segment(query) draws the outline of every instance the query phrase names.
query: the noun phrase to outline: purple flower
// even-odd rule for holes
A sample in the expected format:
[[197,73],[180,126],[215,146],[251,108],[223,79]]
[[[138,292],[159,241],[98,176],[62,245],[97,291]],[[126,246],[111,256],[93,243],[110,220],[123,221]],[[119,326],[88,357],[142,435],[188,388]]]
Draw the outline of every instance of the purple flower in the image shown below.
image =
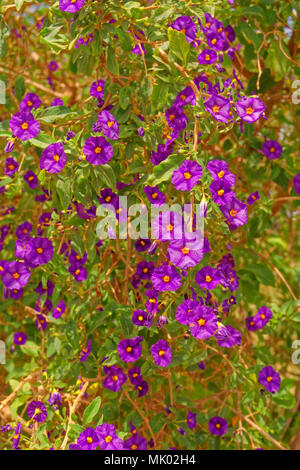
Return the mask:
[[228,425],[227,421],[223,418],[219,416],[214,416],[216,417],[211,418],[208,425],[210,433],[214,435],[222,436],[223,435],[226,433]]
[[228,184],[222,179],[219,178],[218,180],[213,180],[209,188],[211,192],[214,202],[219,205],[225,205],[229,203],[234,196],[235,195]]
[[259,372],[258,376],[258,380],[266,389],[268,392],[273,393],[277,392],[280,388],[281,379],[279,373],[275,372],[275,371],[272,366],[266,366]]
[[182,108],[183,107],[175,106],[170,107],[172,108],[167,109],[165,113],[168,125],[172,129],[179,131],[183,130],[186,126],[188,120],[187,116],[183,113]]
[[250,205],[254,204],[256,201],[260,199],[260,195],[258,191],[255,192],[251,194],[250,195],[247,200],[247,204]]
[[192,336],[198,339],[203,340],[213,336],[217,329],[217,318],[212,309],[204,305],[198,305],[193,314],[191,314],[191,321],[189,325]]
[[36,94],[32,93],[27,93],[23,99],[20,103],[19,108],[21,112],[30,112],[34,109],[38,109],[42,102],[41,101],[41,100]]
[[81,362],[85,362],[90,354],[91,352],[91,340],[89,340],[87,346],[84,347],[80,353],[80,360]]
[[217,54],[215,50],[211,49],[204,49],[198,56],[198,62],[202,65],[207,65],[214,64],[217,60]]
[[148,298],[147,302],[146,303],[146,308],[148,312],[152,315],[156,313],[157,313],[158,309],[158,302],[157,304],[158,292],[154,289],[150,289],[146,291],[145,294]]
[[5,286],[9,289],[20,289],[25,286],[28,282],[31,275],[30,271],[25,263],[17,261],[13,261],[6,264],[4,271],[2,275],[2,281]]
[[222,160],[214,159],[216,160],[211,160],[207,165],[207,169],[210,173],[214,181],[222,181],[230,187],[234,186],[235,182],[235,178],[234,174],[230,173],[228,169],[228,165],[226,161]]
[[188,427],[192,430],[196,427],[197,424],[196,419],[196,413],[189,411],[187,415],[187,423]]
[[46,293],[47,293],[47,297],[48,297],[52,296],[54,288],[54,284],[51,281],[47,280],[47,283],[44,289],[43,286],[41,282],[40,282],[35,291],[39,294],[42,295]]
[[139,278],[144,280],[146,279],[150,279],[153,273],[155,267],[153,262],[141,261],[143,262],[139,262],[137,266],[137,274]]
[[57,97],[53,99],[50,105],[51,107],[58,106],[62,106],[64,105],[64,101],[60,98]]
[[12,438],[12,448],[14,449],[18,449],[20,439],[21,431],[21,424],[22,423],[18,422],[16,427],[14,431],[14,434]]
[[92,428],[87,428],[82,432],[81,432],[77,440],[77,443],[80,447],[80,449],[85,450],[94,450],[99,444],[99,440],[97,432]]
[[153,359],[156,364],[161,367],[167,367],[170,363],[172,359],[172,351],[168,344],[166,340],[163,339],[158,341],[154,344],[150,348]]
[[115,426],[111,424],[103,423],[103,424],[96,427],[96,432],[98,437],[99,443],[100,448],[103,450],[122,450],[123,448],[123,441],[118,437],[116,433]]
[[137,336],[132,339],[125,339],[120,341],[117,348],[118,350],[119,357],[125,362],[133,362],[139,359],[142,353],[142,348],[140,343],[145,339],[141,336]]
[[85,267],[80,264],[82,263],[76,262],[69,266],[68,270],[74,277],[77,282],[80,282],[86,280],[88,275],[87,271]]
[[11,129],[13,134],[20,140],[25,141],[32,139],[38,135],[40,131],[40,123],[34,119],[33,115],[29,112],[19,112],[13,115],[9,123]]
[[104,97],[104,92],[105,80],[101,79],[100,80],[93,82],[90,88],[90,95],[96,98],[100,98],[103,99]]
[[104,387],[112,391],[116,392],[120,390],[125,382],[126,382],[127,378],[126,374],[124,374],[121,368],[116,367],[112,367],[110,372],[108,374],[103,383]]
[[54,61],[50,61],[48,65],[48,69],[52,71],[56,71],[58,68],[58,64],[57,62],[53,60]]
[[176,189],[182,191],[189,191],[198,183],[202,176],[203,171],[201,166],[197,162],[193,161],[185,160],[179,168],[178,170],[174,170],[172,177],[172,182]]
[[26,334],[21,332],[18,332],[14,334],[14,344],[18,345],[22,345],[26,343],[27,339],[27,335]]
[[58,142],[59,143],[53,143],[51,144],[43,150],[42,155],[40,161],[40,168],[46,170],[50,173],[60,173],[64,167],[67,161],[65,152],[64,151],[63,144]]
[[192,105],[196,105],[196,99],[195,94],[192,88],[193,87],[188,86],[179,93],[176,98],[174,102],[174,106],[181,106]]
[[71,13],[75,13],[83,7],[86,1],[87,0],[60,0],[60,5],[61,11],[69,12]]
[[181,285],[181,278],[177,271],[173,266],[164,264],[154,269],[151,279],[153,284],[154,289],[158,291],[174,291],[178,289]]
[[236,102],[236,111],[238,115],[244,122],[249,123],[253,123],[257,121],[263,114],[265,110],[265,105],[260,99],[251,97],[249,98],[244,97],[240,100]]
[[45,406],[43,402],[39,401],[34,401],[30,402],[27,408],[27,413],[30,418],[40,423],[45,421],[47,417],[47,411]]
[[108,143],[104,137],[88,137],[84,144],[83,152],[86,156],[87,161],[94,165],[102,165],[110,161],[113,156],[113,147]]
[[246,328],[250,331],[257,331],[259,328],[257,324],[257,317],[255,316],[250,316],[246,318]]
[[300,194],[300,172],[298,175],[297,173],[293,179],[293,183],[295,191],[298,194]]
[[151,244],[151,241],[148,239],[140,239],[136,241],[134,245],[136,250],[139,252],[142,252],[147,251]]
[[65,302],[62,300],[54,309],[52,313],[53,318],[57,319],[61,317],[64,312],[66,308]]
[[147,448],[147,442],[145,438],[136,434],[124,441],[123,446],[124,450],[146,450]]
[[15,245],[15,257],[18,258],[25,259],[26,257],[30,252],[32,248],[33,240],[32,238],[28,237],[16,240]]
[[164,204],[165,204],[166,199],[165,198],[165,194],[159,191],[158,186],[153,187],[149,186],[145,186],[144,189],[144,191],[149,201],[155,206],[160,206]]
[[208,267],[204,267],[199,271],[197,273],[195,279],[196,283],[202,288],[205,288],[209,290],[213,289],[219,285],[221,281],[219,270],[214,268]]
[[172,152],[173,150],[172,145],[167,145],[159,144],[157,148],[157,152],[152,151],[151,154],[151,161],[153,165],[157,165],[163,161],[168,158],[168,157]]
[[35,268],[38,266],[46,264],[53,258],[54,248],[52,242],[48,238],[44,237],[37,237],[32,239],[32,243],[30,251],[25,255],[25,260],[27,264],[31,267]]
[[230,100],[221,96],[217,94],[213,94],[209,99],[204,102],[205,109],[210,113],[215,120],[225,123],[227,123],[230,118],[231,120],[230,101]]
[[229,228],[232,230],[236,229],[239,226],[244,225],[247,221],[247,204],[244,203],[233,197],[230,202],[225,205],[219,207],[221,211],[227,220],[229,224]]
[[51,393],[50,397],[48,400],[48,404],[51,406],[53,406],[53,410],[56,410],[62,404],[61,395],[59,392],[55,392]]
[[196,266],[200,262],[204,255],[204,238],[200,236],[198,232],[186,232],[181,240],[172,240],[168,247],[168,256],[171,262],[181,269],[185,269],[187,268]]
[[132,321],[135,325],[140,326],[150,327],[153,321],[153,316],[149,315],[149,313],[143,310],[135,310],[132,315]]
[[24,179],[27,183],[30,188],[33,189],[38,185],[38,179],[36,175],[32,170],[28,170],[24,175],[23,177]]
[[36,318],[36,322],[35,322],[37,329],[44,331],[47,327],[48,323],[46,319],[43,315],[37,315]]
[[129,368],[128,374],[130,382],[134,385],[138,384],[141,380],[142,379],[141,372],[140,368],[138,367],[134,367],[130,369]]
[[177,212],[167,211],[163,211],[153,220],[152,225],[152,238],[165,242],[175,239],[182,239],[182,235],[185,231],[185,224],[182,215]]
[[13,177],[14,173],[18,170],[19,166],[18,162],[16,162],[13,158],[9,157],[7,159],[6,157],[5,163],[4,174],[8,176]]
[[14,147],[14,139],[10,140],[9,139],[4,149],[5,153],[9,153],[13,151]]
[[186,39],[189,43],[193,43],[195,39],[197,32],[197,28],[195,24],[192,19],[188,16],[179,16],[171,25],[171,27],[176,30],[184,33]]
[[100,127],[102,131],[105,136],[112,140],[115,140],[119,138],[119,125],[112,114],[105,110],[102,110],[98,116],[97,123]]
[[147,394],[149,388],[148,383],[140,378],[139,382],[135,384],[134,388],[138,391],[138,397],[141,397]]
[[176,320],[180,323],[184,325],[188,325],[192,322],[192,317],[197,309],[199,305],[199,302],[192,300],[188,299],[184,301],[177,307]]
[[229,325],[225,326],[226,325],[221,325],[215,335],[219,346],[223,347],[230,348],[236,345],[240,346],[241,344],[241,333],[233,328],[233,327]]
[[282,147],[277,141],[273,140],[265,140],[264,144],[262,148],[262,151],[267,158],[272,160],[273,159],[277,159],[281,157],[282,153]]

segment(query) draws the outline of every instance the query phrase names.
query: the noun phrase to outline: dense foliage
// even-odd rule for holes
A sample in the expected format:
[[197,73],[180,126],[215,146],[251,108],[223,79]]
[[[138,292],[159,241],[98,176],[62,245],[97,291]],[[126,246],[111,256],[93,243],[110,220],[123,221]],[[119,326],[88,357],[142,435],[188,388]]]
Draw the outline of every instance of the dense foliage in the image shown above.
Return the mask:
[[[281,449],[300,448],[300,379],[298,351],[300,343],[299,302],[300,265],[299,226],[300,177],[299,150],[300,57],[298,44],[299,2],[295,0],[120,1],[62,0],[58,2],[2,1],[0,25],[1,135],[0,194],[0,337],[2,344],[0,395],[0,447],[20,449]],[[153,216],[154,235],[149,231],[152,208],[164,209]],[[178,238],[174,227],[193,228]],[[135,239],[144,219],[148,232]]]

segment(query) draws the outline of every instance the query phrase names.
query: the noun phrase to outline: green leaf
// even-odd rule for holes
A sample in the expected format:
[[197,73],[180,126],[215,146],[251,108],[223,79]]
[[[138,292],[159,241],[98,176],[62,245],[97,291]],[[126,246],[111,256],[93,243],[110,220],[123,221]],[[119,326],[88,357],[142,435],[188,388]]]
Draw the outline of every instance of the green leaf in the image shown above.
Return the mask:
[[29,140],[30,144],[42,149],[44,149],[52,143],[53,143],[53,141],[51,137],[47,134],[43,133],[40,132],[37,137]]
[[184,32],[178,31],[172,28],[168,28],[169,47],[170,51],[174,53],[178,58],[182,60],[184,65],[186,65],[187,61],[187,57],[190,49],[190,45],[187,41]]
[[153,90],[151,98],[151,104],[154,111],[163,108],[167,100],[168,96],[168,90],[169,88],[167,84],[159,82],[158,84],[153,87]]
[[84,412],[83,419],[83,421],[84,425],[88,425],[94,418],[99,411],[101,403],[101,399],[100,397],[96,397],[87,407]]
[[68,106],[53,106],[45,109],[38,113],[37,118],[40,121],[47,124],[52,123],[59,120],[65,119],[66,117],[70,117],[73,113]]
[[18,76],[15,81],[14,87],[15,93],[16,98],[20,101],[22,99],[26,89],[25,84],[24,78],[22,76]]
[[56,190],[63,209],[67,209],[69,205],[71,200],[71,196],[69,193],[67,184],[64,180],[60,179],[58,179],[56,185]]
[[105,184],[106,185],[111,188],[115,188],[116,186],[116,177],[114,172],[110,165],[106,164],[104,165],[100,165],[96,167],[98,168],[92,168],[95,173]]
[[70,320],[66,326],[66,332],[65,330],[67,340],[72,347],[77,350],[79,346],[79,336],[77,330],[77,326],[74,320]]
[[166,160],[162,161],[159,165],[155,166],[152,174],[147,181],[147,184],[154,186],[159,184],[164,181],[170,180],[174,170],[178,168],[183,161],[185,160],[186,156],[185,154],[177,154],[175,155],[170,155]]
[[107,67],[109,71],[110,72],[114,75],[119,75],[119,64],[116,58],[115,51],[111,46],[108,46],[106,50],[106,57]]
[[130,88],[126,87],[125,87],[121,89],[119,95],[119,103],[121,107],[123,110],[127,109],[128,106],[131,100],[130,93]]

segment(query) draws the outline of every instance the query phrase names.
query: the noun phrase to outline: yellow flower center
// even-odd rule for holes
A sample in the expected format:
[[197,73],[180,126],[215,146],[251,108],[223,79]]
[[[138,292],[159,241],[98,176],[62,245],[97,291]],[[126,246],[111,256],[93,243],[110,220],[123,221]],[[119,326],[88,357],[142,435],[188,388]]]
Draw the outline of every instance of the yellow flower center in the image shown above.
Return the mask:
[[107,196],[105,199],[106,202],[110,202],[111,200],[111,196]]
[[126,352],[130,353],[132,351],[132,347],[128,346],[126,349]]
[[29,107],[33,105],[32,101],[28,100],[30,101],[27,101],[27,104]]
[[44,248],[39,247],[39,249],[38,247],[36,251],[40,254],[42,254],[44,250],[42,249]]
[[14,165],[10,165],[8,166],[9,170],[13,170],[14,169]]
[[96,147],[95,149],[95,153],[98,154],[100,153],[102,149],[100,148],[102,147]]
[[107,123],[108,127],[112,127],[114,125],[114,121],[108,121]]
[[154,303],[155,304],[156,303],[156,299],[152,298],[150,298],[149,301],[150,303]]
[[268,378],[267,376],[267,381],[270,382],[272,381],[273,377],[269,376]]
[[156,192],[152,194],[152,198],[155,199],[158,197],[158,192],[157,194]]
[[100,86],[99,86],[96,88],[98,92],[101,92],[102,91],[102,87]]
[[165,352],[164,350],[160,350],[158,354],[160,355],[158,356],[162,356],[166,353]]
[[[87,443],[91,444],[93,441],[92,437],[88,436],[86,439]],[[73,0],[72,3],[74,3]]]
[[210,60],[210,56],[211,55],[207,54],[205,56],[205,61],[209,61]]
[[202,318],[200,318],[197,323],[200,325],[198,326],[204,326],[206,322],[206,320]]
[[113,377],[112,375],[112,378],[114,382],[118,381],[118,376],[114,375]]
[[207,275],[206,277],[205,275],[205,281],[207,282],[211,282],[212,280],[211,276]]
[[221,196],[224,194],[224,190],[222,189],[221,189],[217,191],[217,193],[220,197]]
[[183,102],[186,98],[186,96],[184,95],[180,95],[180,98]]
[[57,162],[59,161],[59,156],[60,155],[56,154],[53,156],[53,160]]
[[79,275],[80,273],[80,269],[78,269],[75,271],[75,275]]
[[139,315],[138,318],[139,321],[143,321],[143,319],[144,319],[142,315]]
[[172,113],[169,117],[170,122],[171,121],[175,119],[175,117]]
[[189,172],[185,172],[184,174],[184,178],[187,180],[189,180],[191,178],[191,174]]
[[22,129],[24,130],[28,129],[29,126],[28,123],[24,122],[21,126]]
[[17,279],[20,277],[19,273],[15,272],[13,275],[14,278]]
[[232,209],[230,212],[230,216],[233,217],[237,214],[237,211]]
[[221,426],[218,422],[216,425],[217,430],[218,429],[222,428],[221,427]]
[[170,281],[170,277],[167,275],[166,275],[162,278],[165,283],[171,282]]
[[265,315],[263,314],[262,314],[259,316],[263,319],[265,319]]
[[137,450],[137,445],[133,444],[131,447],[132,450]]
[[145,273],[149,272],[148,271],[148,268],[144,268],[143,271]]
[[165,228],[169,231],[172,231],[174,228],[175,227],[171,224],[170,224]]
[[218,171],[217,175],[220,179],[221,178],[224,176],[225,172],[223,170],[219,172]]
[[181,250],[184,255],[190,254],[189,253],[190,250],[186,247],[183,247],[185,248],[181,248],[183,249]]
[[215,38],[211,40],[211,43],[214,44],[217,42],[217,39]]
[[109,435],[105,437],[105,441],[108,443],[112,441],[113,437],[112,439],[112,436]]
[[218,113],[220,109],[220,106],[215,105],[213,108],[213,112],[216,113]]
[[246,113],[249,115],[252,115],[254,111],[254,109],[250,107],[246,109]]
[[273,146],[270,150],[270,152],[273,152],[271,153],[275,152],[275,148]]

